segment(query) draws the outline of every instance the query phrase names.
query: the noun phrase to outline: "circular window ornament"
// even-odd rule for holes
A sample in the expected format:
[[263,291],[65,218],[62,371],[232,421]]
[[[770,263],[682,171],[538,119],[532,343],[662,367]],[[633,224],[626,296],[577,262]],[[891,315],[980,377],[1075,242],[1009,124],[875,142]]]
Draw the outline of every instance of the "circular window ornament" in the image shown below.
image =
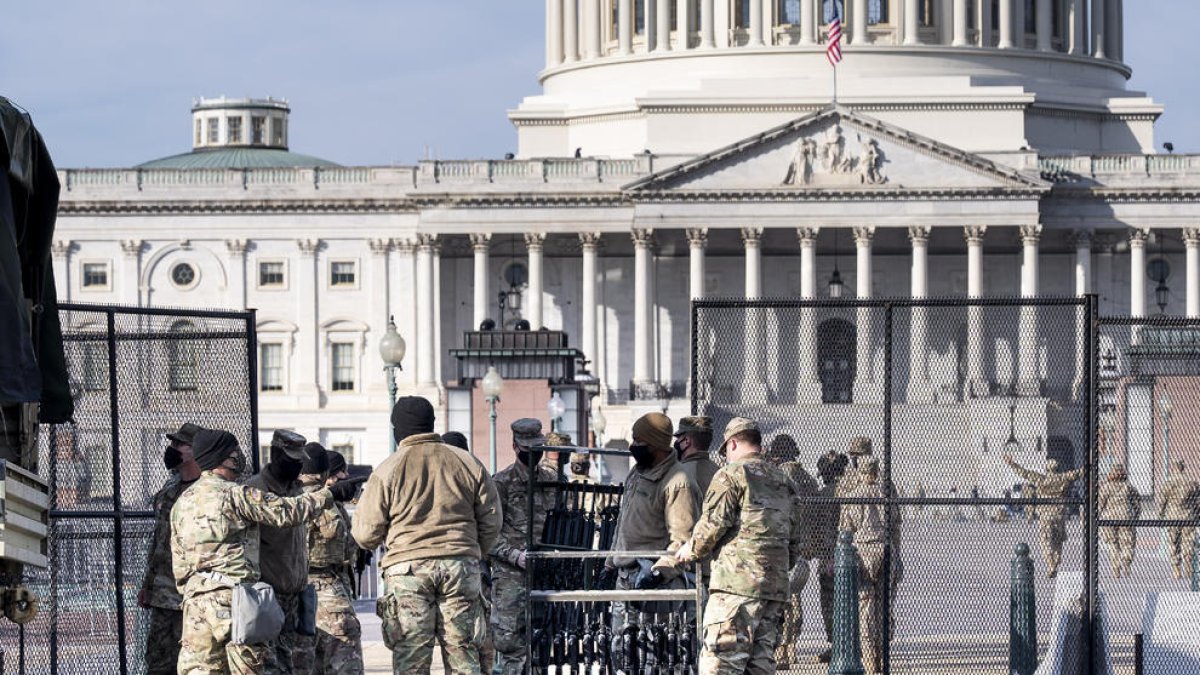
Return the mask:
[[196,268],[191,263],[182,262],[173,266],[170,271],[170,278],[173,285],[182,290],[189,290],[195,287],[198,282],[199,274]]

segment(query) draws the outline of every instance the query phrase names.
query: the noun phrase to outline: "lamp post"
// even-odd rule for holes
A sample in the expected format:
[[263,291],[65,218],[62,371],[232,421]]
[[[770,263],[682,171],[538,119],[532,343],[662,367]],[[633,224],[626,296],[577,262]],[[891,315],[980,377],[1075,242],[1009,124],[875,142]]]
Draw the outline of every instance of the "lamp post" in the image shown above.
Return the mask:
[[1004,445],[1004,452],[1008,455],[1013,455],[1020,452],[1023,448],[1022,444],[1015,438],[1015,418],[1016,404],[1014,400],[1009,406],[1010,428],[1009,436]]
[[[401,363],[406,351],[406,343],[397,330],[393,317],[389,316],[388,326],[379,344],[379,352],[383,362],[389,397],[389,414],[395,405],[397,396],[397,388],[395,378],[395,372],[402,370]],[[389,451],[394,452],[396,448],[396,441],[394,429],[389,430]]]
[[551,432],[560,432],[559,426],[566,410],[566,405],[558,391],[554,391],[550,399],[547,404],[547,410],[551,423]]
[[493,366],[489,366],[488,370],[483,379],[481,387],[483,394],[489,405],[489,423],[490,427],[489,446],[489,465],[490,473],[495,474],[497,469],[496,424],[497,417],[496,405],[499,400],[503,384],[503,379]]
[[[606,427],[606,420],[601,408],[598,407],[592,417],[591,424],[592,430],[595,437],[595,444],[597,448],[604,448],[604,442],[603,437]],[[605,459],[603,454],[598,454],[596,460],[597,482],[604,483],[606,479],[606,472]]]

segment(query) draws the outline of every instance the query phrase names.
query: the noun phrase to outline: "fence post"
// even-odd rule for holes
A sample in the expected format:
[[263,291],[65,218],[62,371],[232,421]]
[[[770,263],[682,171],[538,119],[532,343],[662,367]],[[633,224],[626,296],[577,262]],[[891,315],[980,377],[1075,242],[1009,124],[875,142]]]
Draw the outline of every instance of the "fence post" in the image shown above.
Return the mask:
[[1197,547],[1200,547],[1200,533],[1197,537],[1196,546],[1193,547],[1192,564],[1191,587],[1191,592],[1200,592],[1200,552],[1197,552]]
[[858,565],[856,551],[852,544],[853,536],[851,532],[843,531],[839,534],[838,544],[835,551],[832,652],[828,675],[864,675],[865,671],[862,663],[859,622],[858,587]]
[[1011,564],[1009,669],[1010,675],[1032,675],[1037,667],[1036,609],[1033,562],[1029,554],[1029,546],[1025,543],[1019,543],[1016,547],[1016,555]]

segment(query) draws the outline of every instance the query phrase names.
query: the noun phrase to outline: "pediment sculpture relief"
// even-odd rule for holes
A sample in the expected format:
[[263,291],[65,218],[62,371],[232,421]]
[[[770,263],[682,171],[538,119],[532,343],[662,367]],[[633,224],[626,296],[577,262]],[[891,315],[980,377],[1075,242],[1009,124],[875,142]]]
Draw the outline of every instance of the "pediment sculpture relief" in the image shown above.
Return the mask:
[[783,185],[801,186],[818,185],[830,185],[841,186],[857,184],[866,185],[880,185],[888,182],[881,167],[886,160],[876,139],[857,137],[857,155],[848,146],[848,141],[839,124],[829,128],[824,141],[819,143],[814,138],[805,137],[798,140],[784,178]]

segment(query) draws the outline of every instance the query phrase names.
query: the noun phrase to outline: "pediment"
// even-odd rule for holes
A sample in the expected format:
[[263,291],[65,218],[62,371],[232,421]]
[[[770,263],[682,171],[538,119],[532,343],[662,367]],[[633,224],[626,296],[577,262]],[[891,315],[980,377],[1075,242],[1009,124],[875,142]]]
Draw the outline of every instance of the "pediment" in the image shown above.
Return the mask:
[[764,191],[777,194],[840,191],[990,191],[994,190],[1045,191],[1051,187],[1048,183],[985,159],[840,106],[831,107],[651,175],[624,187],[633,196],[671,193]]

